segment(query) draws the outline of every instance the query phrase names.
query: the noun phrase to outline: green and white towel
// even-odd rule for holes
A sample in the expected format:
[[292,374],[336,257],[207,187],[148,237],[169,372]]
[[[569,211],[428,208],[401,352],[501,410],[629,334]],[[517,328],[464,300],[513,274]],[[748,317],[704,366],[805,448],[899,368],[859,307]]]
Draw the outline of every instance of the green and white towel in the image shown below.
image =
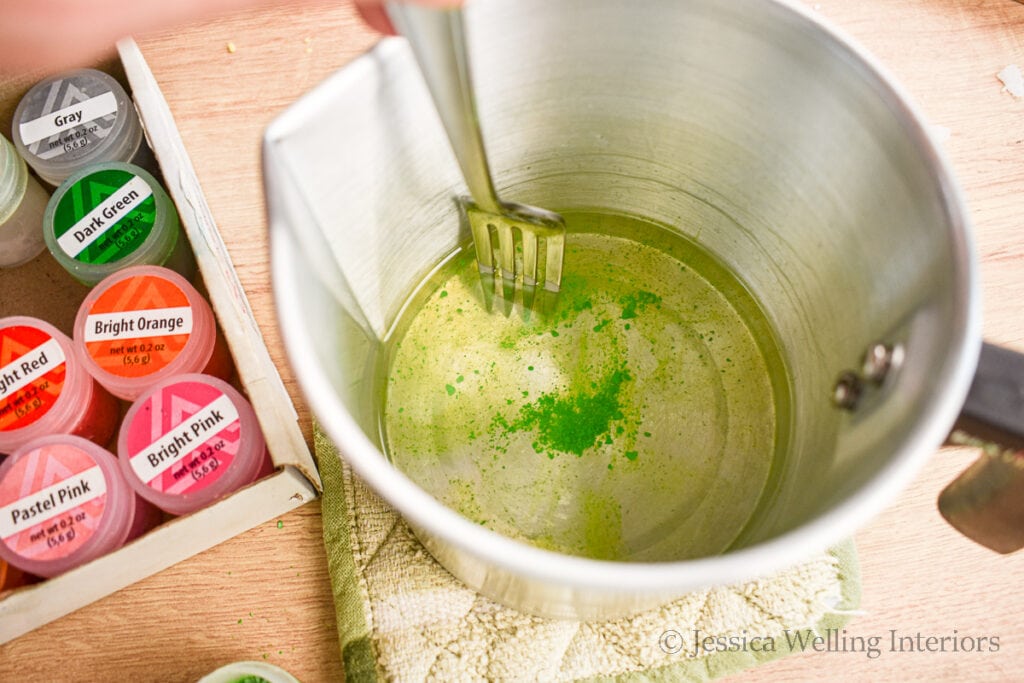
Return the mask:
[[[703,681],[727,675],[808,647],[808,637],[842,627],[860,603],[859,575],[852,541],[768,579],[692,593],[672,603],[627,619],[598,623],[545,619],[518,612],[477,595],[435,562],[398,515],[368,489],[339,458],[335,447],[319,431],[314,439],[324,488],[323,507],[324,535],[336,609],[342,657],[346,676],[351,681],[492,680],[568,681],[620,679],[626,681]],[[694,632],[709,640],[694,651]]]

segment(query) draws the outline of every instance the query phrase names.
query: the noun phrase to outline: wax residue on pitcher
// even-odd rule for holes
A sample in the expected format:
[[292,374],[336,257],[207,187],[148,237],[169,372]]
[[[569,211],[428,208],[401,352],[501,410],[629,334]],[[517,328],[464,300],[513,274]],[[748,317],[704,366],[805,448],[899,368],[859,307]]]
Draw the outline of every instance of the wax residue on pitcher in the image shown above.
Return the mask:
[[699,248],[651,224],[627,218],[568,212],[569,232],[562,292],[554,312],[528,320],[484,309],[471,250],[458,254],[420,288],[393,336],[382,373],[382,429],[387,453],[394,463],[427,491],[472,520],[507,535],[548,549],[601,559],[660,560],[716,554],[728,548],[749,521],[766,486],[777,449],[777,398],[771,375],[780,363],[764,319],[749,320],[760,312],[738,281]]

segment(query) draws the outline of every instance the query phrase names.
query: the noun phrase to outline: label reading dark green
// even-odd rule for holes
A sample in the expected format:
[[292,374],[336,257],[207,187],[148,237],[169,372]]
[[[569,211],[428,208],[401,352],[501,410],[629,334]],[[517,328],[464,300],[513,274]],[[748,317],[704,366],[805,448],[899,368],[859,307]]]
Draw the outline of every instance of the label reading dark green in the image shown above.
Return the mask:
[[59,200],[54,216],[54,230],[59,246],[70,257],[87,264],[104,264],[119,261],[138,249],[150,235],[156,218],[156,203],[152,188],[144,178],[124,170],[106,169],[88,175],[71,186]]

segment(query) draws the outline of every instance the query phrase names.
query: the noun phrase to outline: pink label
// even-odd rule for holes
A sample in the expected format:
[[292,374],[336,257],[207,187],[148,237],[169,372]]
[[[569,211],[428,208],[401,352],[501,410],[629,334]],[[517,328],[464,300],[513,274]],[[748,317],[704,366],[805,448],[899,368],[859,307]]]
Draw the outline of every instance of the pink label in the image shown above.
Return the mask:
[[155,490],[168,494],[182,495],[203,489],[219,479],[235,459],[240,446],[241,428],[237,409],[230,397],[214,387],[198,382],[180,382],[164,388],[147,399],[140,406],[128,428],[126,443],[132,469],[139,479]]
[[23,557],[39,561],[49,561],[65,557],[77,550],[93,536],[104,514],[107,499],[105,478],[101,469],[89,454],[73,446],[54,444],[36,449],[23,456],[8,470],[0,484],[0,540],[11,550]]

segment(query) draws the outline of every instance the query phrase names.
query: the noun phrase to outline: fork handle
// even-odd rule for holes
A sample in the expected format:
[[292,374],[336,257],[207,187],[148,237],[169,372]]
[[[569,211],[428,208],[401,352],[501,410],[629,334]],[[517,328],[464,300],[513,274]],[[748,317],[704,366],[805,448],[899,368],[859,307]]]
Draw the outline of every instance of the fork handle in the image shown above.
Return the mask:
[[388,14],[397,31],[408,40],[441,119],[473,200],[484,212],[501,213],[491,177],[479,124],[469,65],[468,52],[461,7],[435,9],[391,0],[386,6]]

